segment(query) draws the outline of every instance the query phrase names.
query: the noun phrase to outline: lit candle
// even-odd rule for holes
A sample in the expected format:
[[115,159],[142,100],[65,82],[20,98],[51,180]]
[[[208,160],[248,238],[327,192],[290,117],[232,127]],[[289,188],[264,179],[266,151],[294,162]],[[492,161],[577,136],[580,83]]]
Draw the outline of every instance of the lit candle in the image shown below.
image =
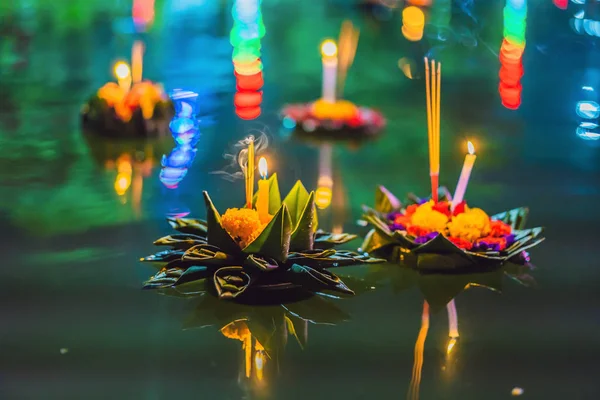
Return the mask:
[[252,203],[254,192],[254,174],[255,156],[254,139],[251,135],[247,140],[248,144],[247,154],[247,159],[245,171],[245,179],[246,201],[246,207],[252,210]]
[[129,66],[124,62],[119,62],[115,65],[114,70],[115,76],[117,77],[118,83],[121,88],[124,92],[128,92],[130,89],[132,80],[131,73]]
[[460,176],[452,201],[452,211],[460,203],[463,201],[472,169],[473,169],[474,163],[476,159],[475,150],[473,145],[469,140],[468,145],[468,154],[466,155],[462,170]]
[[337,69],[338,64],[337,47],[336,43],[332,40],[327,40],[322,43],[321,48],[323,68],[322,97],[323,100],[330,103],[335,103],[336,99],[336,91]]
[[267,162],[265,158],[261,157],[259,161],[258,167],[260,175],[262,179],[258,181],[258,189],[256,207],[261,222],[266,223],[269,221],[269,183],[266,178],[267,178]]
[[133,85],[142,81],[143,63],[143,58],[144,46],[141,41],[135,41],[132,48],[132,56],[131,61],[132,63],[131,70]]

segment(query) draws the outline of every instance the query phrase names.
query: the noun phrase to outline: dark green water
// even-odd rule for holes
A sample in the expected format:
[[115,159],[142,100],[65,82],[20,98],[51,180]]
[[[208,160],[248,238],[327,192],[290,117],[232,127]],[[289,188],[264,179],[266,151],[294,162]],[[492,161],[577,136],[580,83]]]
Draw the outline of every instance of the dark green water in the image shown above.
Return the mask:
[[[242,342],[219,334],[229,315],[244,315],[282,340],[283,308],[227,309],[214,321],[214,302],[165,297],[139,288],[155,270],[136,261],[154,250],[151,241],[170,230],[163,217],[184,212],[203,218],[202,190],[208,190],[219,209],[238,205],[243,198],[243,182],[231,183],[211,173],[227,165],[222,155],[248,133],[264,132],[272,139],[268,152],[284,193],[300,178],[309,189],[317,187],[320,147],[281,134],[278,110],[284,103],[314,100],[320,93],[321,71],[318,45],[324,37],[337,37],[342,19],[350,19],[362,30],[355,61],[349,73],[345,93],[348,99],[382,111],[389,123],[381,138],[358,147],[334,143],[331,160],[334,181],[332,205],[320,214],[323,229],[340,228],[363,235],[367,231],[354,223],[361,215],[361,205],[373,203],[375,185],[382,184],[398,194],[428,192],[424,82],[417,74],[409,80],[397,66],[401,57],[418,62],[426,53],[443,62],[441,182],[453,188],[460,171],[466,137],[476,141],[478,156],[468,192],[469,202],[493,213],[528,204],[531,210],[529,226],[545,226],[547,241],[531,251],[537,285],[531,289],[505,278],[502,295],[479,287],[463,292],[456,299],[461,340],[447,357],[447,318],[445,310],[432,314],[424,348],[420,393],[422,399],[505,399],[518,386],[526,399],[595,399],[599,397],[599,258],[600,142],[582,139],[575,132],[581,120],[574,111],[579,100],[598,100],[599,80],[597,39],[571,31],[569,20],[578,8],[561,11],[549,1],[529,1],[521,108],[514,110],[503,108],[498,91],[499,51],[503,33],[502,1],[478,2],[469,16],[456,4],[449,27],[442,29],[443,41],[431,30],[420,43],[410,43],[401,36],[399,11],[383,21],[345,1],[263,1],[266,34],[262,41],[265,83],[261,117],[245,122],[235,116],[233,105],[235,87],[228,34],[231,27],[231,3],[156,1],[156,23],[143,39],[147,42],[144,76],[164,83],[167,90],[183,86],[200,93],[199,107],[203,122],[195,161],[177,190],[166,189],[159,179],[160,157],[174,146],[170,136],[152,143],[129,145],[86,141],[80,130],[79,112],[82,102],[109,78],[113,60],[128,57],[134,36],[128,29],[128,5],[115,2],[42,2],[29,8],[17,1],[0,9],[0,226],[2,234],[0,277],[0,399],[251,399],[336,399],[405,398],[409,389],[424,297],[418,282],[407,288],[395,272],[359,297],[309,304],[296,314],[327,325],[295,322],[303,347],[291,336],[266,363],[262,382],[244,379]],[[110,167],[123,153],[143,150],[147,162],[134,164],[134,182],[124,196],[115,194],[116,169]],[[373,270],[355,267],[337,273],[361,279]],[[591,19],[596,9],[590,4],[585,10]],[[215,323],[199,330],[181,328]]]

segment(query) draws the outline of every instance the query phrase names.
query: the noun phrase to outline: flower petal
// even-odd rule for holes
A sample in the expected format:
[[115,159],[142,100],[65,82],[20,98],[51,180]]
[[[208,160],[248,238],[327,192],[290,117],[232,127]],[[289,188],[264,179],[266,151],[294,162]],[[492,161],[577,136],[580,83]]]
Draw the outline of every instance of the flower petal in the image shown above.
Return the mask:
[[185,234],[176,234],[172,235],[165,236],[156,240],[153,244],[159,246],[171,246],[178,249],[187,249],[197,244],[206,244],[206,239],[195,235]]
[[168,223],[170,224],[172,228],[180,232],[185,233],[191,234],[203,237],[206,237],[207,233],[207,225],[206,221],[198,219],[186,218],[167,218]]

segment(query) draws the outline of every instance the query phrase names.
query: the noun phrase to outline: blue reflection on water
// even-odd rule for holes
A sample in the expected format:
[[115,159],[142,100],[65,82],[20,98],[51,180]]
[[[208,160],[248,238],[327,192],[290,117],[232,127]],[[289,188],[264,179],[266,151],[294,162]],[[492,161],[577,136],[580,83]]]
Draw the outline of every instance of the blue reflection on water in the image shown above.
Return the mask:
[[197,113],[197,107],[198,93],[187,91],[180,89],[175,89],[169,94],[175,105],[175,115],[169,126],[176,144],[172,151],[167,155],[163,155],[161,163],[161,169],[159,177],[164,186],[170,189],[175,189],[184,178],[193,162],[197,151],[195,147],[199,139],[200,133],[198,122],[196,117]]

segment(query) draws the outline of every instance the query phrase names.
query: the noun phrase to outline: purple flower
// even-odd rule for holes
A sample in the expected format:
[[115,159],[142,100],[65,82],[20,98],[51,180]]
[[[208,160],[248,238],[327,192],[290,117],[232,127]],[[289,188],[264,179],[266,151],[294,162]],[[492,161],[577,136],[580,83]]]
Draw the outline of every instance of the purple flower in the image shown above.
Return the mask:
[[428,234],[427,235],[419,236],[416,238],[415,238],[414,242],[418,244],[422,244],[426,243],[434,238],[438,236],[438,232],[432,232]]
[[428,202],[430,200],[426,198],[423,199],[420,199],[418,203],[418,205],[421,205]]
[[393,231],[398,231],[398,230],[402,231],[406,230],[406,227],[404,225],[397,223],[394,222],[390,224],[389,228]]
[[506,242],[506,247],[508,247],[512,245],[515,241],[515,236],[514,234],[510,234],[505,236]]
[[397,218],[396,217],[404,215],[401,212],[397,211],[393,211],[387,214],[387,219],[393,221]]

